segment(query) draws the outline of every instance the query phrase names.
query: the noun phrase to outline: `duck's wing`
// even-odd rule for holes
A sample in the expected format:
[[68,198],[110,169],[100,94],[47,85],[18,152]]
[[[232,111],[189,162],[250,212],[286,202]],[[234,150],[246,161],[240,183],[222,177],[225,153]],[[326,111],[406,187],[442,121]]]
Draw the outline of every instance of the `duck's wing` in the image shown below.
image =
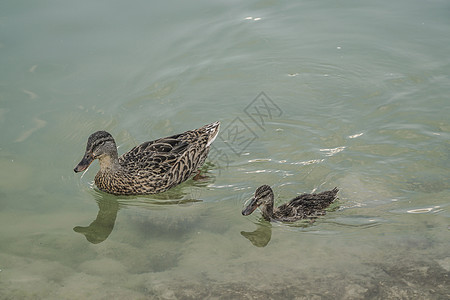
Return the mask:
[[211,132],[205,126],[197,130],[190,132],[184,136],[184,140],[187,145],[186,149],[182,152],[172,166],[169,172],[169,175],[174,182],[181,182],[187,179],[196,171],[202,166],[206,159],[210,149],[209,145],[214,140],[215,136],[211,139]]
[[164,176],[169,175],[169,177],[187,179],[205,160],[209,150],[209,146],[217,135],[220,123],[216,122],[204,126],[198,129],[187,131],[183,133],[152,141],[146,142],[133,148],[119,158],[119,163],[123,166],[127,168],[129,172],[135,171],[142,175]]
[[146,142],[133,148],[119,158],[119,163],[130,171],[133,170],[137,170],[142,173],[151,173],[154,175],[163,175],[168,172],[188,148],[189,143],[184,140],[179,138],[181,135],[175,135],[173,136],[152,141]]
[[[177,184],[187,179],[203,165],[209,152],[210,144],[214,141],[218,134],[220,125],[220,122],[213,122],[215,123],[208,124],[198,129],[188,131],[179,135],[177,139],[184,143],[179,146],[182,151],[178,151],[178,156],[176,161],[172,164],[170,169],[167,174],[171,181],[175,184]],[[187,146],[183,146],[185,143]]]

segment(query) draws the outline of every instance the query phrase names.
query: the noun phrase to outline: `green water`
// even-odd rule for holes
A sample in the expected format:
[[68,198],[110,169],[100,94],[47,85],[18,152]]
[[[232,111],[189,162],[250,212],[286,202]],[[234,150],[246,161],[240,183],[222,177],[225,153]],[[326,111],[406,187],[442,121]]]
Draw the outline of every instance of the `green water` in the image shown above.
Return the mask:
[[[450,297],[450,195],[450,55],[450,6],[448,1],[424,1],[195,1],[148,2],[144,1],[2,1],[0,8],[0,299],[199,299],[204,298],[243,299],[444,299]],[[83,155],[88,135],[97,130],[108,130],[115,138],[121,153],[144,141],[196,128],[219,119],[222,128],[204,169],[207,179],[199,181],[190,180],[162,194],[145,197],[116,197],[98,191],[92,183],[99,166],[96,161],[85,174],[74,174],[73,169]],[[246,218],[240,213],[245,202],[260,184],[272,185],[279,205],[301,193],[340,187],[338,206],[312,224],[269,224],[261,219],[258,211]]]

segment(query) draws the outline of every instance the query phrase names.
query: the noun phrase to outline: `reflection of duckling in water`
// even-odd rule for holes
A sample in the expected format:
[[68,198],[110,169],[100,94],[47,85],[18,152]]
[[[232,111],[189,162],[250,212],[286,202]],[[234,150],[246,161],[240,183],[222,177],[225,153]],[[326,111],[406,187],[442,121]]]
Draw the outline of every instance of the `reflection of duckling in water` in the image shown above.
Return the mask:
[[241,235],[248,239],[254,246],[260,247],[264,247],[270,242],[272,233],[272,227],[271,223],[269,223],[263,222],[267,224],[257,224],[257,228],[255,231],[251,232],[241,231]]
[[263,185],[257,189],[254,196],[248,205],[243,209],[242,214],[245,216],[249,215],[258,207],[259,207],[265,220],[272,221],[293,222],[301,219],[313,217],[326,214],[324,210],[335,200],[339,188],[315,194],[303,194],[276,208],[274,208],[274,195],[272,189],[267,185]]
[[107,198],[98,200],[99,211],[96,218],[90,225],[86,227],[80,226],[76,226],[73,230],[84,235],[88,241],[94,244],[97,244],[102,242],[108,238],[114,228],[115,222],[119,208],[119,204],[116,200]]

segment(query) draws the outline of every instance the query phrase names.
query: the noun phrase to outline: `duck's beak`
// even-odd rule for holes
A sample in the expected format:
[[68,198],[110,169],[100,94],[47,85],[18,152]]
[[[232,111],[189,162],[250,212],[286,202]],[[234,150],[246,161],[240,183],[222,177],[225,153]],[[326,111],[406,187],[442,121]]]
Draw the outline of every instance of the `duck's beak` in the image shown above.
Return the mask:
[[253,197],[250,202],[242,211],[242,215],[247,216],[251,214],[258,206],[257,202],[257,198]]
[[87,151],[82,159],[74,169],[74,172],[79,173],[77,172],[81,172],[87,169],[92,162],[93,162],[94,158],[92,154],[93,153],[88,152]]

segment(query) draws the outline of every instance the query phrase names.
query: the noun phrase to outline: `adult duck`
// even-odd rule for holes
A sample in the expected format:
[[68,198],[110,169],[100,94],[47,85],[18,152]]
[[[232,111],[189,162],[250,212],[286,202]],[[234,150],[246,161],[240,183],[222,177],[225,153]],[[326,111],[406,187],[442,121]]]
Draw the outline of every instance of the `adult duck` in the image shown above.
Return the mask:
[[95,159],[99,159],[100,169],[95,177],[95,184],[101,191],[117,195],[136,195],[153,194],[163,192],[191,177],[205,162],[211,144],[218,135],[220,122],[214,122],[198,129],[187,131],[183,133],[143,143],[133,148],[119,157],[115,141],[111,134],[105,131],[98,131],[92,134],[88,139],[85,154],[79,164],[74,168],[75,172],[85,171]]
[[256,191],[249,204],[243,209],[242,214],[245,216],[249,215],[258,207],[260,208],[263,218],[268,221],[273,221],[292,222],[306,218],[325,214],[325,209],[334,201],[339,190],[335,188],[332,190],[314,194],[303,194],[276,208],[274,208],[274,194],[270,186],[266,185],[261,185]]

